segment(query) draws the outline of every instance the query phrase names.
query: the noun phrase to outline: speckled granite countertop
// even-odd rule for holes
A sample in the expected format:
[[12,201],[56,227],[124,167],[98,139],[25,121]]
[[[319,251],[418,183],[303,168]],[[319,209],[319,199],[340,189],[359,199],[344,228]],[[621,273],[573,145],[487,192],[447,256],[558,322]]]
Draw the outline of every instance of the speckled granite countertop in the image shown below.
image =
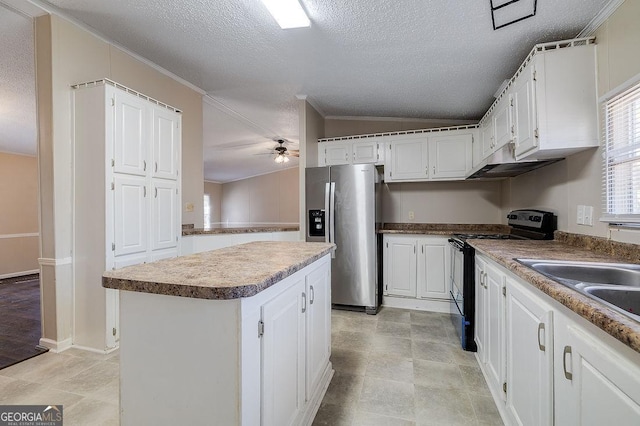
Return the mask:
[[211,251],[122,268],[115,271],[108,271],[103,274],[103,287],[115,289],[175,296],[208,299],[231,299],[253,296],[324,256],[332,251],[336,245],[327,243],[285,242],[265,242],[248,243]]
[[474,248],[508,269],[554,299],[628,346],[640,353],[640,322],[635,321],[576,291],[552,280],[524,266],[513,259],[518,258],[563,260],[625,263],[630,262],[622,255],[618,256],[595,251],[589,249],[568,244],[562,241],[480,240],[466,240]]
[[299,231],[299,226],[255,226],[251,227],[231,227],[227,228],[223,227],[215,228],[187,228],[182,230],[182,236],[195,235],[225,234],[257,233],[270,232],[276,232]]
[[431,223],[385,223],[382,229],[380,229],[376,232],[384,234],[415,234],[438,235],[450,235],[456,233],[510,233],[510,227],[506,225],[496,224],[453,224]]

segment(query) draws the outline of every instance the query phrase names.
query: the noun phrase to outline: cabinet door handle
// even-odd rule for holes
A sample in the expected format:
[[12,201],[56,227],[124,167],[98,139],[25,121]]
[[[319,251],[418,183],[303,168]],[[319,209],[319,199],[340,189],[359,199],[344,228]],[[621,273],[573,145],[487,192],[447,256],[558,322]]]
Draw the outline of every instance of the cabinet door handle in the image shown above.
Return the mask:
[[571,356],[572,352],[572,350],[570,346],[566,346],[564,347],[563,356],[563,367],[565,378],[568,380],[572,380],[572,373],[567,371],[567,362],[566,364],[567,355]]
[[146,197],[146,191],[147,193],[146,189],[146,186],[144,186],[143,189],[143,197]]
[[309,304],[312,305],[313,305],[315,297],[315,293],[314,288],[313,286],[310,286],[310,299]]
[[154,189],[154,197],[157,198],[158,194],[158,190],[156,186]]
[[538,326],[538,343],[540,351],[545,352],[546,348],[541,339],[541,331],[545,332],[545,325],[544,323],[540,323]]
[[146,171],[146,160],[143,160],[143,171]]
[[303,302],[302,309],[302,313],[306,313],[307,303],[306,293],[303,292],[302,294]]
[[433,172],[434,176],[436,172],[436,168],[434,165],[433,167]]
[[158,164],[159,163],[155,162],[155,170],[156,174],[158,170]]

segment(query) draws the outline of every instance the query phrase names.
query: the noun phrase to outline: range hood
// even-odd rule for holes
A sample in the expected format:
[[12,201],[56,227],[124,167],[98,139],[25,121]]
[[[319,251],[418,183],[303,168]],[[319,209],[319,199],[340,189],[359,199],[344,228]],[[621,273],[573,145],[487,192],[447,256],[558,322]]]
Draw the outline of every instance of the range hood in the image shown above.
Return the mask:
[[563,158],[559,158],[539,160],[526,160],[516,161],[513,152],[513,144],[509,143],[490,156],[474,169],[467,179],[484,179],[514,177],[559,161],[563,160]]

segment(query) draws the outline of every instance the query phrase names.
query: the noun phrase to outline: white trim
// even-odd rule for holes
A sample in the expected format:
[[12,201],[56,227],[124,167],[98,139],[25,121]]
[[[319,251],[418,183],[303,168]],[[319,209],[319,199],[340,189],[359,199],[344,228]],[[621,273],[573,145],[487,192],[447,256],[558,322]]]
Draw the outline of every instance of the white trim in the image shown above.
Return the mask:
[[226,182],[221,182],[221,184],[231,183],[253,178],[270,174],[279,173],[286,170],[299,168],[298,164],[293,166],[284,168],[276,171],[271,171],[254,175],[249,176],[233,180],[225,181]]
[[155,70],[202,95],[206,95],[206,91],[187,81],[173,73],[134,52],[114,41],[99,33],[94,29],[88,26],[82,22],[70,16],[57,7],[39,0],[26,0],[30,3],[44,11],[52,15],[56,15],[63,19],[68,21],[88,32],[102,41],[122,51]]
[[609,0],[611,1],[600,10],[600,11],[587,25],[575,38],[587,37],[593,35],[596,31],[617,9],[625,0]]
[[383,298],[382,307],[388,307],[417,310],[444,313],[451,313],[451,300],[435,299],[421,299],[396,296],[389,296],[385,295]]
[[[266,138],[274,140],[280,138],[279,134],[264,127],[238,112],[232,109],[219,100],[208,94],[203,95],[203,102],[234,118],[250,127],[260,135]],[[289,139],[285,138],[281,138],[284,139]]]
[[604,103],[621,94],[628,89],[640,82],[640,72],[615,88],[609,91],[600,97],[599,96],[598,103]]
[[307,96],[309,95],[301,94],[295,95],[295,96],[298,100],[302,100],[305,101],[319,113],[325,120],[326,118],[325,113],[323,109],[318,106],[312,99]]
[[204,182],[207,183],[217,184],[221,185],[224,183],[222,182],[209,180],[205,179]]
[[60,341],[56,341],[51,339],[45,338],[40,338],[39,345],[48,348],[51,352],[55,353],[59,353],[64,351],[72,347],[72,339],[70,338]]
[[71,87],[74,89],[89,88],[108,84],[116,88],[148,101],[171,111],[182,114],[182,110],[148,96],[142,93],[116,82],[110,79],[106,78],[92,81],[73,84]]
[[379,121],[402,122],[438,123],[447,123],[464,125],[475,124],[475,120],[451,119],[411,118],[389,117],[361,116],[326,116],[324,120],[340,120]]
[[101,350],[89,347],[74,344],[74,345],[71,346],[75,349],[82,350],[88,352],[100,354],[105,355],[109,354],[119,349],[119,345],[116,345],[116,347],[104,350]]
[[18,272],[0,275],[0,279],[3,279],[17,277],[21,276],[26,275],[38,274],[40,272],[39,269],[34,269],[36,270],[31,270]]
[[40,233],[22,233],[20,234],[0,234],[0,239],[25,238],[32,237],[39,237]]
[[31,20],[36,17],[46,14],[41,7],[33,5],[31,2],[26,2],[23,0],[0,0],[0,6],[12,11],[25,17]]
[[321,138],[317,140],[318,143],[322,143],[340,141],[344,141],[362,139],[366,139],[374,137],[395,136],[433,133],[453,131],[458,130],[471,130],[479,128],[479,124],[474,124],[470,125],[466,125],[446,127],[441,127],[421,129],[411,130],[395,131],[378,133],[347,136],[337,137]]
[[37,154],[22,153],[9,151],[1,150],[0,149],[0,154],[14,155],[28,157],[37,158]]
[[40,266],[54,266],[69,265],[73,263],[73,258],[71,257],[67,257],[65,258],[61,258],[57,259],[51,258],[38,258],[38,262]]

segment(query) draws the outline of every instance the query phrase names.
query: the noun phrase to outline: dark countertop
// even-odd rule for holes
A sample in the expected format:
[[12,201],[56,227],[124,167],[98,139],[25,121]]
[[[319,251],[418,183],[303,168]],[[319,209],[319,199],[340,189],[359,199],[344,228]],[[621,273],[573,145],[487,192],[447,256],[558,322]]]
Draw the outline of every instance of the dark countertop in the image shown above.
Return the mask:
[[230,234],[258,233],[271,232],[280,232],[299,231],[299,226],[262,226],[240,227],[228,227],[220,226],[222,227],[200,228],[183,228],[182,232],[182,236],[195,235]]
[[377,233],[388,234],[414,234],[437,235],[451,235],[457,233],[510,233],[510,228],[508,225],[496,224],[454,224],[432,223],[385,223],[382,229],[378,230]]
[[[571,234],[560,233],[561,240],[534,241],[510,240],[489,240],[471,239],[466,241],[479,252],[489,257],[538,289],[634,350],[640,353],[640,323],[572,289],[554,281],[517,262],[513,258],[546,259],[557,260],[629,263],[629,257],[637,256],[640,251],[640,247],[628,244],[618,244],[620,251],[613,250],[609,252],[595,251],[592,247],[599,244],[617,245],[601,238],[581,236],[577,237],[583,246],[569,244],[572,240]],[[596,244],[588,244],[586,240],[595,240]],[[629,251],[635,249],[635,254]]]
[[335,245],[326,243],[288,242],[277,242],[266,241],[248,243],[206,252],[127,267],[103,273],[102,287],[122,290],[205,299],[233,299],[253,296],[317,260],[334,250]]

